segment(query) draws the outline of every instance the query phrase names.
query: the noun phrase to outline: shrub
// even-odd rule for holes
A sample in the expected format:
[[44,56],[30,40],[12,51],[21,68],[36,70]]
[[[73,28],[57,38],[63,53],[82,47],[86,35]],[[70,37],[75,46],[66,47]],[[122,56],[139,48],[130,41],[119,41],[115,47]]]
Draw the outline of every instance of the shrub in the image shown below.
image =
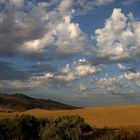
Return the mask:
[[24,140],[33,139],[35,140],[39,138],[39,132],[40,124],[39,120],[38,120],[34,117],[26,115],[22,115],[20,116],[16,116],[15,118],[11,119],[5,119],[0,121],[0,140],[4,140],[17,139]]
[[84,119],[79,116],[62,116],[64,117],[59,117],[55,119],[50,119],[49,123],[47,123],[45,127],[41,129],[40,134],[42,140],[50,139],[51,140],[78,140],[83,139],[82,136],[83,133],[86,132],[91,131],[92,129],[89,125],[84,122]]
[[19,133],[20,131],[20,135],[22,138],[22,140],[34,139],[38,139],[39,137],[38,135],[40,127],[40,124],[39,119],[38,121],[35,117],[31,116],[23,115],[18,117],[17,116],[16,121],[18,125],[19,130],[20,129]]
[[16,116],[15,118],[0,120],[0,140],[140,140],[140,129],[122,129],[104,128],[100,129],[96,128],[92,129],[87,123],[85,123],[84,119],[79,116],[63,116],[53,119],[55,118],[47,119],[38,119],[34,117],[27,115],[22,115],[20,116]]
[[92,130],[90,126],[84,122],[84,119],[79,116],[67,116],[59,117],[55,119],[36,119],[35,117],[27,115],[22,115],[20,116],[16,116],[15,118],[0,120],[0,140],[40,140],[38,139],[47,140],[78,140],[83,139],[82,133],[88,132]]

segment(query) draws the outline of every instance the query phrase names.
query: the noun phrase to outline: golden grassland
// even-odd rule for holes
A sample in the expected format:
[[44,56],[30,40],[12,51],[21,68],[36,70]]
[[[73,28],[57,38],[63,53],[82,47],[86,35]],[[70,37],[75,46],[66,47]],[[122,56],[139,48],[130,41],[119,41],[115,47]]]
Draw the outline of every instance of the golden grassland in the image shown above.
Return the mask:
[[36,109],[30,110],[23,112],[18,113],[16,112],[12,113],[0,112],[0,118],[3,118],[12,117],[16,115],[25,114],[32,115],[39,118],[52,117],[57,117],[63,115],[79,115],[84,118],[87,123],[94,127],[101,127],[99,128],[106,127],[124,127],[128,128],[129,127],[140,128],[140,105],[127,105],[125,106],[113,106],[97,107],[87,108],[72,110],[62,110],[52,111],[40,109]]

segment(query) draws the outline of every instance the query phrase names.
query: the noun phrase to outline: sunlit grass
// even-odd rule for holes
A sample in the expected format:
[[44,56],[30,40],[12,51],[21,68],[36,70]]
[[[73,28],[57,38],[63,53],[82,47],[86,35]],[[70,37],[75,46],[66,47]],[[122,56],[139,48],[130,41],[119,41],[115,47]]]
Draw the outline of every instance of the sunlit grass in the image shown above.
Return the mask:
[[104,126],[111,127],[140,127],[140,105],[130,105],[128,106],[120,106],[104,107],[86,108],[83,109],[69,110],[50,111],[41,109],[37,109],[29,110],[24,112],[18,113],[0,113],[0,118],[12,117],[16,115],[17,114],[27,114],[32,115],[39,118],[52,117],[57,117],[61,115],[74,115],[76,114],[82,116],[80,117],[84,117],[85,121],[92,126],[97,127],[106,127]]

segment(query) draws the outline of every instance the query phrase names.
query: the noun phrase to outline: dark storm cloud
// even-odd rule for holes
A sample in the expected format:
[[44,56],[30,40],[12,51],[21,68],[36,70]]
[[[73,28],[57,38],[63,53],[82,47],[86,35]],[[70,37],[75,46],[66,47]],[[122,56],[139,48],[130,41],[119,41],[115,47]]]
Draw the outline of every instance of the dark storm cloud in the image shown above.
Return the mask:
[[37,10],[29,11],[29,13],[28,14],[23,12],[18,11],[15,7],[13,7],[10,5],[6,4],[5,7],[0,14],[0,56],[9,56],[14,55],[18,53],[20,49],[20,46],[26,41],[27,41],[40,38],[41,37],[44,35],[44,25],[40,20],[39,16],[41,16],[39,12]]
[[110,56],[101,57],[95,56],[96,57],[92,57],[88,59],[89,63],[96,66],[97,65],[101,64],[106,65],[115,63],[128,62],[129,62],[129,60],[125,58],[125,59],[116,60],[112,60],[111,61]]
[[10,63],[8,63],[4,62],[0,62],[0,80],[23,80],[27,79],[27,73],[22,71],[19,71],[15,69],[13,67],[12,68]]
[[28,73],[34,74],[33,73],[36,75],[40,74],[41,73],[54,72],[58,71],[56,70],[58,69],[52,66],[53,65],[45,64],[38,64],[34,65],[27,67],[28,71]]

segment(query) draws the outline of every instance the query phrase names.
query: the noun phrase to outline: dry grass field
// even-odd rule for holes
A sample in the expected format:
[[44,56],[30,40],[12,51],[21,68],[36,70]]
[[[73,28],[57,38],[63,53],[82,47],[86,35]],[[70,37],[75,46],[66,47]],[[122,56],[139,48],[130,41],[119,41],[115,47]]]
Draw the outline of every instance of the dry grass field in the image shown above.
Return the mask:
[[124,106],[114,106],[98,107],[88,108],[72,110],[62,110],[52,111],[40,109],[36,109],[30,110],[24,112],[18,113],[8,113],[0,112],[0,118],[3,118],[12,117],[18,114],[27,114],[32,115],[36,117],[42,118],[49,117],[57,117],[61,115],[75,115],[77,114],[85,118],[85,121],[92,126],[97,127],[123,127],[130,128],[128,127],[140,128],[140,105],[128,105]]

